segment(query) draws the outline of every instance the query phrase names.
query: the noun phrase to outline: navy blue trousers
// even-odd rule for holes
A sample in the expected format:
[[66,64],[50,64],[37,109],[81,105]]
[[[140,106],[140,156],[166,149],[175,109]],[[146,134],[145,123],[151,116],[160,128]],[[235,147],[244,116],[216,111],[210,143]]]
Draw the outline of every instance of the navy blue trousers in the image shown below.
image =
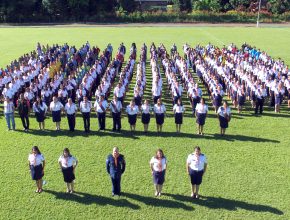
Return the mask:
[[116,195],[120,195],[121,193],[121,177],[117,178],[115,178],[111,177],[112,185],[112,193]]

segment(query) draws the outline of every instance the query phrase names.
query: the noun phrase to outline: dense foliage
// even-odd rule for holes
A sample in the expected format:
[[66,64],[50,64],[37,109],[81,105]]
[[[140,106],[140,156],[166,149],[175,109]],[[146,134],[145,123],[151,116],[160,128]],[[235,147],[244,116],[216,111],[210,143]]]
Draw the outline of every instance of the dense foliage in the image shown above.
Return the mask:
[[[0,0],[0,22],[12,22],[16,23],[29,22],[98,22],[114,21],[121,22],[119,14],[126,15],[139,12],[140,8],[134,0]],[[258,8],[258,0],[254,1],[250,0],[174,0],[168,1],[168,5],[173,5],[173,9],[175,13],[180,13],[185,12],[189,13],[193,11],[205,11],[217,13],[222,13],[230,11],[234,11],[251,13],[255,13]],[[290,0],[262,0],[261,10],[265,13],[280,15],[290,10]]]

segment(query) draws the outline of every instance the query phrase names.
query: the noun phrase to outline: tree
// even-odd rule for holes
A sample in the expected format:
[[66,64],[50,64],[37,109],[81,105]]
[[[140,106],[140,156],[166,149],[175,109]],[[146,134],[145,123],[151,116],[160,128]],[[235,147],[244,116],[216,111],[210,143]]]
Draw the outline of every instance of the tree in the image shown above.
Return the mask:
[[135,1],[133,0],[118,0],[119,7],[123,8],[125,11],[129,12],[133,12],[136,8]]

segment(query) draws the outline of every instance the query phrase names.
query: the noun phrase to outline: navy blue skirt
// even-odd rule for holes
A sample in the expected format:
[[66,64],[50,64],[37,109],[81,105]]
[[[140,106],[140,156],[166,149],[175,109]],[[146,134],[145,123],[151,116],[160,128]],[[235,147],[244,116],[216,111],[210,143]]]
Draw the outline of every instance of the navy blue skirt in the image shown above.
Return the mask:
[[61,120],[61,111],[52,111],[52,114],[53,122],[60,122]]
[[137,120],[137,114],[133,115],[129,115],[128,113],[128,121],[130,125],[135,125]]
[[43,169],[42,165],[35,166],[31,165],[30,164],[30,169],[32,180],[38,180],[42,179],[43,175],[44,177],[43,173]]
[[238,104],[239,106],[243,106],[245,104],[246,98],[244,95],[243,96],[239,96],[238,99]]
[[154,184],[162,185],[164,183],[165,179],[165,170],[164,170],[160,172],[156,171],[153,171],[153,180]]
[[203,126],[205,124],[206,114],[207,113],[197,113],[196,123],[199,125]]
[[156,114],[156,123],[159,125],[163,125],[164,121],[164,113],[158,114],[157,112]]
[[142,116],[142,123],[145,124],[149,124],[150,122],[150,114],[147,114],[143,113]]
[[142,100],[143,99],[139,96],[135,97],[134,96],[135,105],[140,106],[141,106]]
[[73,166],[66,168],[63,167],[62,170],[64,181],[64,182],[69,183],[73,182],[75,180],[75,176],[73,172]]
[[218,108],[219,107],[221,106],[222,102],[222,96],[220,95],[218,95],[214,97],[214,103],[213,101],[214,106]]
[[223,128],[228,128],[228,120],[226,118],[219,115],[220,127]]
[[43,122],[44,122],[45,118],[45,112],[43,111],[39,111],[41,112],[35,112],[35,114],[37,122],[40,122],[38,123]]
[[183,114],[181,113],[175,113],[175,124],[182,124],[183,122]]
[[191,184],[194,185],[200,185],[202,183],[202,179],[204,171],[203,170],[201,171],[197,171],[190,169],[189,173],[191,180]]

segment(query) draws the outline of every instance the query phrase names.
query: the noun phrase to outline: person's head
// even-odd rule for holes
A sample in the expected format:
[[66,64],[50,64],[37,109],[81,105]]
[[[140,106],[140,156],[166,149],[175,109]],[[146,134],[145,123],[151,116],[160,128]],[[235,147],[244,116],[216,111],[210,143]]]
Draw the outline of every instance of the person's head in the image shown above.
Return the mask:
[[83,98],[84,103],[85,102],[89,101],[88,100],[88,99],[85,95]]
[[178,105],[181,105],[181,99],[178,99],[177,102]]
[[39,150],[38,146],[33,146],[31,151],[33,155],[34,154],[37,155],[37,154],[41,154],[40,150]]
[[194,149],[194,154],[196,155],[200,155],[201,154],[201,150],[199,146],[196,146]]
[[24,94],[22,92],[20,95],[20,100],[24,100]]
[[149,105],[149,102],[146,98],[144,102],[145,105]]
[[200,103],[204,105],[205,103],[205,102],[204,98],[201,98],[200,101]]
[[160,105],[162,104],[161,98],[160,97],[157,101],[157,104]]
[[118,147],[114,147],[112,153],[112,154],[114,157],[118,157],[119,155],[119,148]]
[[64,148],[63,152],[63,156],[66,157],[71,157],[71,156],[70,152],[68,148]]
[[68,102],[71,106],[72,102],[72,99],[70,98],[69,97]]
[[53,98],[53,102],[55,102],[55,104],[58,100],[57,96],[54,96]]
[[135,101],[133,100],[130,101],[130,106],[134,106],[135,105]]
[[156,153],[155,157],[158,158],[163,158],[164,157],[164,153],[163,152],[161,149],[158,149],[156,152]]
[[227,101],[224,101],[223,103],[223,107],[226,108],[228,107],[228,105]]
[[100,101],[104,101],[104,95],[101,95],[100,97]]
[[36,99],[36,100],[39,104],[41,102],[41,98],[38,96]]

